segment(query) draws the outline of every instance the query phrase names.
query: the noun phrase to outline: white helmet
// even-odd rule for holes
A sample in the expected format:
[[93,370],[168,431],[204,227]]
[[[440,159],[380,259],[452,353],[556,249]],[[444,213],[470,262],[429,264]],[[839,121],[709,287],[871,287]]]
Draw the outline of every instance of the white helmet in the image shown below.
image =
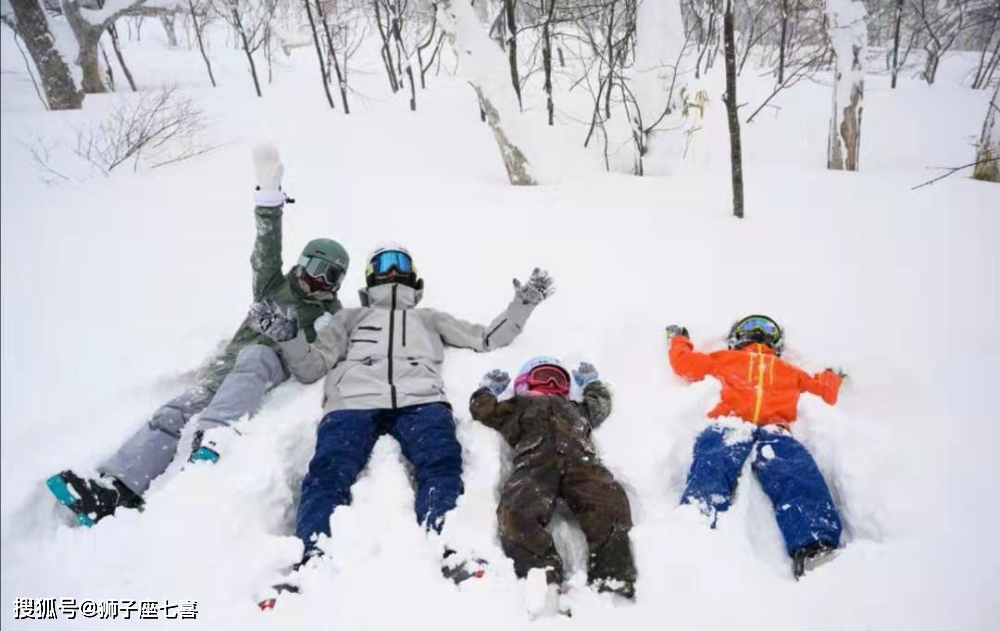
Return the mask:
[[[422,279],[418,278],[417,269],[413,263],[413,259],[408,249],[400,244],[389,242],[378,246],[368,255],[365,275],[367,287],[371,287],[379,284],[394,283],[404,284],[419,290],[423,287]],[[394,270],[395,274],[389,275]]]

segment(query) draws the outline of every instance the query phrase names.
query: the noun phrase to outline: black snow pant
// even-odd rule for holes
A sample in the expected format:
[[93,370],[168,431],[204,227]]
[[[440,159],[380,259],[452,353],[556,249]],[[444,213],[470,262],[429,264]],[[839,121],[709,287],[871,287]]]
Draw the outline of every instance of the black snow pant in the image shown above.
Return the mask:
[[557,499],[562,498],[578,520],[589,547],[588,580],[599,587],[632,597],[636,573],[629,537],[632,524],[629,500],[624,490],[611,473],[594,457],[568,457],[558,454],[539,454],[515,463],[514,470],[504,486],[497,512],[503,550],[514,562],[516,574],[523,579],[533,568],[545,569],[549,584],[560,584],[564,579],[562,563],[547,527],[555,510]]

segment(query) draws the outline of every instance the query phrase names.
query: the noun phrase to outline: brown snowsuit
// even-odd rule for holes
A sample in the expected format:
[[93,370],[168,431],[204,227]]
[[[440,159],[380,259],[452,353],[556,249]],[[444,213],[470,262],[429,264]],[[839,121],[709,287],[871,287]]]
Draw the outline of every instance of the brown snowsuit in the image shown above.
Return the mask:
[[[549,583],[560,584],[563,579],[562,563],[547,527],[555,509],[557,499],[562,498],[575,515],[586,537],[589,548],[588,579],[600,588],[615,591],[629,597],[634,595],[635,567],[629,540],[629,532],[632,526],[630,505],[625,491],[599,460],[590,437],[591,431],[607,418],[611,410],[611,393],[600,381],[586,385],[581,404],[556,395],[520,396],[501,402],[486,389],[477,390],[471,397],[470,407],[473,418],[500,432],[514,450],[513,470],[503,489],[497,510],[502,548],[514,562],[517,575],[524,578],[532,568],[545,569]],[[608,580],[621,582],[608,584]]]

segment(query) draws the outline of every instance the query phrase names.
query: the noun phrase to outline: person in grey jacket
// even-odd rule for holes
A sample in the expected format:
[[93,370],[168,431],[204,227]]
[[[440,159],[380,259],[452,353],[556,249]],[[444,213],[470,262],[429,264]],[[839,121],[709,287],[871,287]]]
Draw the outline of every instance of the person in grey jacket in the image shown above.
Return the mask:
[[472,324],[435,309],[417,308],[424,287],[407,249],[392,243],[376,249],[369,258],[366,273],[367,288],[360,291],[362,308],[342,309],[311,345],[297,326],[296,315],[266,301],[253,306],[251,319],[259,330],[278,342],[290,371],[302,383],[312,383],[324,377],[324,416],[318,428],[316,449],[302,484],[295,532],[305,545],[306,558],[318,554],[317,535],[330,533],[330,516],[336,507],[351,503],[350,489],[365,466],[377,439],[385,433],[394,437],[415,469],[416,485],[415,513],[419,523],[440,532],[446,513],[454,507],[463,490],[461,448],[456,437],[454,420],[441,375],[446,345],[487,352],[510,344],[521,332],[534,307],[554,292],[554,283],[547,273],[536,268],[525,285],[516,280],[513,302],[488,326]]

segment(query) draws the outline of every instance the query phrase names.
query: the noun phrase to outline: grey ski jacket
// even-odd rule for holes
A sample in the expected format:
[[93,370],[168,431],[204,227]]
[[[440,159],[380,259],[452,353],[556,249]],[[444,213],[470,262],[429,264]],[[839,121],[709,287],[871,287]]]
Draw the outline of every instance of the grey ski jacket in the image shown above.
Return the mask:
[[517,295],[504,311],[487,327],[467,322],[437,310],[416,308],[423,292],[394,282],[360,290],[362,308],[344,309],[335,315],[329,325],[319,332],[314,343],[310,345],[302,331],[295,339],[279,344],[291,373],[302,383],[312,383],[326,375],[324,390],[324,413],[345,409],[378,409],[402,407],[435,402],[447,403],[442,376],[445,345],[483,352],[506,346],[518,336],[535,306],[523,302]]

